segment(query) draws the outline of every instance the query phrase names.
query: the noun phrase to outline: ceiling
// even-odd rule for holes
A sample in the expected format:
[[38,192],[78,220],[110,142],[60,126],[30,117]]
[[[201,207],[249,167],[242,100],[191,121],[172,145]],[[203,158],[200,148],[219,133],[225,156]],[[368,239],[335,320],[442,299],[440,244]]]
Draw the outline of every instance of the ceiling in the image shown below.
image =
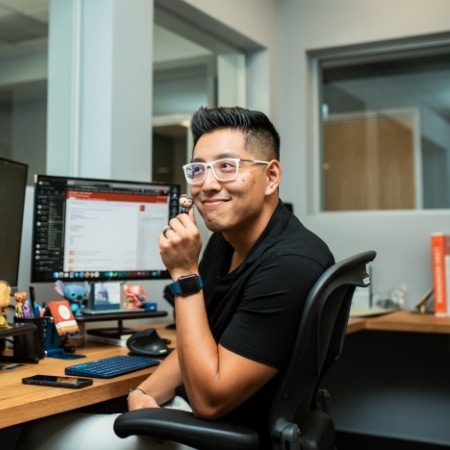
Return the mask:
[[47,51],[48,25],[48,8],[49,0],[0,0],[0,59],[20,57],[25,55]]

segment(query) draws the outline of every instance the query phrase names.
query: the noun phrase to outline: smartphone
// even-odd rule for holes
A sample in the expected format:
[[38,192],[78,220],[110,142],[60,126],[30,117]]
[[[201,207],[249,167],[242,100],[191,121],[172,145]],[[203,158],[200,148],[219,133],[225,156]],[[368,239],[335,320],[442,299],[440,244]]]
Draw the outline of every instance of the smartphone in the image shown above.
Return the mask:
[[76,389],[92,385],[93,380],[89,378],[83,378],[64,376],[42,375],[41,374],[23,378],[22,379],[22,384],[28,384],[39,385],[57,387],[72,388]]

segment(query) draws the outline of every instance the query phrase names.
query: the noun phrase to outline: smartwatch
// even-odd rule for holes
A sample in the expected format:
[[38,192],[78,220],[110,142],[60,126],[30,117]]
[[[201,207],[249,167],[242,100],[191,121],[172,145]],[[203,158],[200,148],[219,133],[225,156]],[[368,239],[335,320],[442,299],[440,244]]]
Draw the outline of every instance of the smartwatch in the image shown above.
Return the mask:
[[173,295],[184,295],[191,294],[195,293],[199,291],[203,288],[203,281],[200,275],[192,274],[188,274],[190,275],[181,276],[178,280],[174,282],[169,285],[170,290]]

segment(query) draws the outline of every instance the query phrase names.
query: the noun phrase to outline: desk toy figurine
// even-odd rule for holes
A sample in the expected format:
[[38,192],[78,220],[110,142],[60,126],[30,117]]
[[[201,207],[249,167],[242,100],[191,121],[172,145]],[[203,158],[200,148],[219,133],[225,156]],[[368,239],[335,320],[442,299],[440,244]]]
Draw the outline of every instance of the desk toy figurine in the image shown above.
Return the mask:
[[11,328],[7,321],[6,316],[7,314],[5,308],[10,305],[11,298],[11,289],[9,284],[5,281],[0,280],[0,330],[7,329]]
[[27,293],[23,291],[19,292],[14,293],[14,298],[16,302],[15,309],[15,317],[21,318],[24,317],[23,312],[24,305],[27,298]]
[[89,294],[89,285],[87,281],[81,285],[77,284],[71,284],[65,285],[61,280],[57,280],[54,285],[56,292],[61,295],[67,300],[69,301],[72,312],[76,315],[80,314],[80,311],[84,305],[88,298]]
[[141,308],[146,300],[147,296],[146,292],[143,287],[144,286],[138,285],[124,285],[123,289],[124,291],[125,300],[124,304],[124,308],[129,309],[137,308]]
[[187,213],[192,206],[193,204],[193,198],[189,196],[186,194],[182,194],[179,198],[179,213]]

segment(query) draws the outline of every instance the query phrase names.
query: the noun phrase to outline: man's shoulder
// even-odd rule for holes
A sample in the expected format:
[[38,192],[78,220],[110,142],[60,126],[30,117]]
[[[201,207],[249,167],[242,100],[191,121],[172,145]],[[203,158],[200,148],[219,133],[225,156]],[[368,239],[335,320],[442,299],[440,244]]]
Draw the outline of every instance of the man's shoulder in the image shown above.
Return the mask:
[[291,215],[283,231],[279,236],[278,243],[274,247],[288,255],[293,255],[313,261],[315,261],[325,268],[334,263],[334,257],[328,245],[320,236],[310,229],[305,226],[296,216]]

